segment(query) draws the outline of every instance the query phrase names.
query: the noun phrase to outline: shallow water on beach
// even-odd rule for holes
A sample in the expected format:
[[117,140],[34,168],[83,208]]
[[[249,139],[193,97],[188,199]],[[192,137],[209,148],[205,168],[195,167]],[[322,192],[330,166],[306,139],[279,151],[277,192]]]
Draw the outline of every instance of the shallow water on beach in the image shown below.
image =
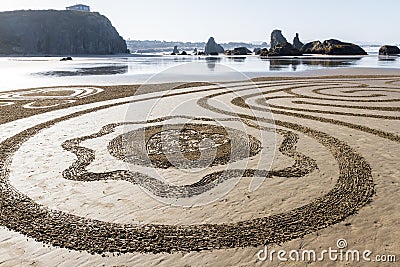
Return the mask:
[[[143,83],[156,74],[168,70],[164,75],[157,75],[158,82],[191,81],[219,81],[241,79],[245,76],[250,77],[290,75],[305,73],[312,74],[313,71],[324,69],[350,68],[383,68],[400,69],[400,57],[381,57],[373,53],[367,56],[360,57],[354,56],[347,57],[339,56],[322,56],[280,57],[263,59],[257,56],[241,56],[237,57],[219,56],[215,57],[195,56],[154,56],[147,55],[103,57],[74,57],[72,61],[60,61],[60,57],[0,57],[0,68],[2,75],[0,91],[23,88],[64,85],[81,85],[85,84],[98,85],[132,84]],[[197,68],[182,72],[182,67],[178,71],[171,71],[172,67],[196,62]]]

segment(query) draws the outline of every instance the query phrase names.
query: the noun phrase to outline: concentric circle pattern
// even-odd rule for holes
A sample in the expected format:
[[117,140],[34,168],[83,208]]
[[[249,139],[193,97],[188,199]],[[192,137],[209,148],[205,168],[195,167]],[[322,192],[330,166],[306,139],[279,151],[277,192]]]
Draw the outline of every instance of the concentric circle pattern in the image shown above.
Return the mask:
[[29,102],[23,105],[24,108],[33,109],[40,109],[58,106],[63,104],[76,102],[76,100],[92,96],[99,93],[104,90],[100,88],[90,87],[49,87],[47,88],[40,88],[36,89],[20,90],[12,92],[8,92],[0,93],[0,101],[13,101],[8,103],[13,104],[17,102]]
[[[280,244],[326,228],[355,215],[373,200],[375,179],[369,156],[362,146],[374,148],[378,144],[390,145],[389,149],[399,149],[399,110],[400,94],[399,79],[395,77],[333,78],[258,80],[254,82],[235,82],[196,87],[179,88],[165,92],[151,92],[113,101],[98,102],[83,106],[70,107],[32,120],[28,118],[21,121],[23,127],[11,127],[9,123],[2,125],[4,134],[1,140],[0,171],[1,208],[0,223],[8,229],[48,245],[96,254],[111,252],[132,253],[184,252],[252,247],[267,244]],[[258,207],[243,206],[243,210],[254,209],[254,216],[222,222],[213,222],[214,216],[191,224],[153,222],[139,223],[124,223],[87,216],[61,208],[51,208],[27,189],[42,176],[41,162],[36,162],[28,180],[27,173],[28,164],[15,168],[23,157],[34,157],[42,152],[18,153],[34,140],[47,148],[43,153],[64,155],[65,162],[58,164],[38,156],[39,161],[46,161],[42,168],[55,168],[48,178],[40,182],[50,185],[56,181],[64,182],[72,187],[92,183],[94,188],[106,182],[111,187],[122,182],[127,190],[145,189],[150,203],[152,197],[182,199],[200,198],[217,190],[233,180],[247,182],[257,178],[265,179],[256,191],[245,192],[250,197],[261,197]],[[270,193],[278,182],[290,188],[306,184],[312,179],[320,179],[321,186],[307,201],[296,200],[296,194],[292,194],[286,207],[278,212],[267,212],[266,199],[271,197]],[[145,120],[140,111],[146,103],[156,99],[160,101],[164,112],[154,112]],[[168,107],[177,105],[188,100],[192,110],[172,115]],[[180,175],[181,181],[172,183],[167,179],[159,179],[155,174],[176,178],[178,172],[201,168],[201,172]],[[230,189],[214,205],[221,205],[227,198],[240,199],[239,189]],[[125,121],[124,113],[133,107],[137,113],[137,121]],[[263,166],[263,155],[274,151],[272,166]],[[67,196],[78,202],[84,199],[77,190]],[[32,184],[24,186],[15,177]],[[324,173],[333,174],[327,181]],[[313,151],[313,147],[318,148],[320,155]],[[4,96],[1,100],[15,100]],[[330,163],[320,157],[332,159]],[[224,206],[220,212],[231,207]]]

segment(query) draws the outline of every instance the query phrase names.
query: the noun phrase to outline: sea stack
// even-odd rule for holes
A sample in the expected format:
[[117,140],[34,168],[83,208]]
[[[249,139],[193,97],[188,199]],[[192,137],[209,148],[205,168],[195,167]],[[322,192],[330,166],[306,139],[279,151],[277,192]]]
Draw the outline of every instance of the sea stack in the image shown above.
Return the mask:
[[399,47],[391,45],[383,45],[379,50],[379,55],[400,55],[400,51]]
[[285,42],[283,43],[278,44],[273,48],[271,48],[268,54],[268,56],[299,56],[303,54],[298,50],[299,49],[293,47],[293,45],[287,42]]
[[302,48],[304,44],[301,42],[299,38],[299,34],[297,32],[296,35],[293,40],[293,47],[300,50]]
[[297,56],[301,55],[301,52],[291,44],[289,43],[282,33],[281,30],[274,30],[271,34],[271,46],[269,51],[267,50],[261,52],[259,55],[263,57],[268,56]]
[[172,54],[175,55],[179,54],[179,51],[176,45],[175,45],[173,49],[173,50]]
[[273,30],[271,34],[271,48],[273,48],[279,44],[286,43],[287,43],[287,40],[283,35],[281,31],[282,30]]
[[330,40],[325,40],[322,44],[320,41],[316,41],[305,44],[301,49],[301,52],[305,54],[316,54],[339,55],[368,55],[361,47],[357,45],[352,43],[348,43],[333,39],[328,39]]
[[244,47],[238,47],[231,50],[226,50],[225,53],[227,55],[247,55],[252,53],[248,48]]
[[63,11],[51,10],[23,10],[19,11],[0,12],[0,54],[12,55],[10,54],[55,55],[100,54],[115,54],[128,53],[126,42],[124,40],[113,26],[108,18],[96,12],[88,12],[64,10]]
[[210,37],[205,47],[205,54],[210,55],[216,55],[220,53],[224,53],[224,48],[220,45],[216,43],[213,37]]
[[267,57],[269,53],[269,50],[267,48],[263,48],[258,52],[260,53],[256,53],[262,57]]

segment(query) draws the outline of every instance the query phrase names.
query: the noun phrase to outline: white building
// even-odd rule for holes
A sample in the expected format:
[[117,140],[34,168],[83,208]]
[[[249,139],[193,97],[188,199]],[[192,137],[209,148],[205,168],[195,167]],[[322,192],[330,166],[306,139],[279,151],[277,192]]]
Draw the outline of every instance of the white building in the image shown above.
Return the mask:
[[90,12],[90,7],[86,5],[81,4],[77,4],[69,7],[66,7],[66,10],[84,11]]

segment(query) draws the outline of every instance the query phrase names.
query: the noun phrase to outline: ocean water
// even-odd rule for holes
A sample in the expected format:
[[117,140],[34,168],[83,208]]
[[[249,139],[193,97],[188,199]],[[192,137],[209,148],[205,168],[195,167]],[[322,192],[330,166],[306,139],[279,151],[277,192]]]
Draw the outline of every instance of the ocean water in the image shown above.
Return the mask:
[[224,56],[211,57],[197,56],[142,55],[103,57],[74,57],[72,61],[60,61],[60,57],[0,57],[1,82],[0,91],[35,87],[67,85],[106,85],[143,83],[149,80],[154,82],[195,81],[216,81],[233,80],[264,76],[294,75],[305,72],[309,73],[321,69],[346,68],[385,68],[400,69],[400,57],[381,57],[377,55],[376,47],[366,48],[370,55],[361,57],[355,56],[348,57],[336,56],[305,56],[293,58],[285,57],[262,59],[257,56],[230,57]]

